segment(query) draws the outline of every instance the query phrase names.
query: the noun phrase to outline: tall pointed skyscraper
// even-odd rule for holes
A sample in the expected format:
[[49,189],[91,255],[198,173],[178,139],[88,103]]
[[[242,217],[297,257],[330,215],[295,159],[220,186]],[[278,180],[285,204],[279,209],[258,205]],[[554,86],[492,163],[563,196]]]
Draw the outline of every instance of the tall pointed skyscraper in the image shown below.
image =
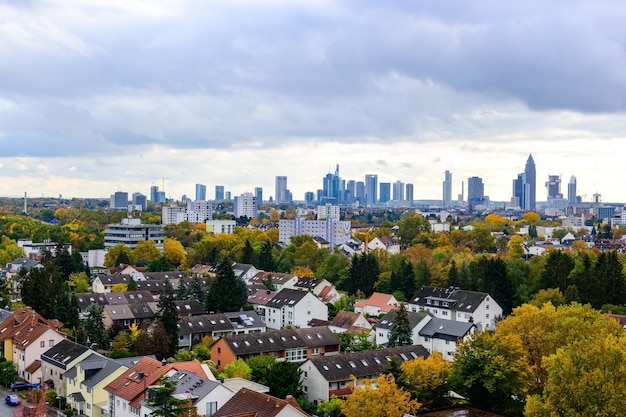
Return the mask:
[[528,201],[527,205],[529,210],[536,210],[536,172],[535,163],[533,159],[532,154],[530,154],[526,163],[525,168],[525,181],[529,188]]

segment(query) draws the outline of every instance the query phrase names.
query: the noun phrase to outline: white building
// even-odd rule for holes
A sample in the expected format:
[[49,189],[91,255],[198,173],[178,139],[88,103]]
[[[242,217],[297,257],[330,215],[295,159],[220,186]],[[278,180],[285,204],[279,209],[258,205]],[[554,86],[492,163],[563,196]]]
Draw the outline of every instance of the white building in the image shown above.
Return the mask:
[[248,298],[248,302],[252,305],[257,313],[265,323],[266,327],[270,329],[281,329],[287,326],[294,327],[306,328],[310,327],[308,323],[313,319],[328,321],[328,307],[312,293],[298,290],[285,288],[278,292],[259,291]]
[[206,201],[200,200],[192,201],[188,200],[185,206],[179,206],[175,204],[171,204],[167,206],[162,206],[162,224],[178,224],[182,222],[187,221],[193,224],[198,224],[206,222],[208,220],[212,220],[213,206],[211,201]]
[[221,234],[219,233],[228,234],[232,234],[236,226],[236,220],[207,220],[206,223],[206,231],[209,233]]
[[162,251],[164,246],[164,233],[160,225],[152,224],[142,224],[141,219],[135,218],[123,218],[120,223],[108,225],[104,232],[104,246],[107,251],[117,244],[122,243],[133,250],[140,241],[149,240],[153,240],[158,248]]
[[258,216],[258,208],[256,198],[252,193],[246,192],[234,198],[234,214],[235,218],[246,217],[250,219],[257,218]]
[[340,207],[335,205],[328,204],[317,206],[317,220],[324,220],[328,218],[332,218],[338,221],[340,220]]
[[461,290],[455,287],[445,288],[439,288],[423,287],[408,303],[408,309],[415,312],[423,310],[431,313],[434,317],[449,320],[465,322],[473,322],[480,330],[489,329],[495,329],[495,324],[497,319],[503,317],[503,310],[495,300],[487,293]]
[[328,218],[324,220],[307,220],[301,217],[297,217],[291,220],[279,220],[279,241],[289,245],[291,237],[303,235],[318,236],[323,238],[330,243],[331,247],[345,243],[350,239],[350,231],[351,225],[350,221],[340,221],[333,218]]

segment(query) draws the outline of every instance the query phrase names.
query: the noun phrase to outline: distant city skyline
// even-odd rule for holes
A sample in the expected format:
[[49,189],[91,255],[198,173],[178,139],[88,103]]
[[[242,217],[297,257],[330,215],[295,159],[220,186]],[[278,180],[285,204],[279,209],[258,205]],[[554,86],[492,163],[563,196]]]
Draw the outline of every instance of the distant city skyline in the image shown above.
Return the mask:
[[0,2],[0,26],[3,30],[0,54],[0,196],[107,197],[119,190],[149,195],[152,184],[159,189],[155,199],[195,197],[195,183],[207,185],[207,198],[213,198],[215,185],[224,186],[224,198],[264,188],[264,201],[275,196],[275,176],[287,176],[289,193],[295,201],[320,188],[320,179],[341,164],[341,178],[354,182],[354,193],[367,191],[365,175],[376,175],[376,184],[412,184],[414,199],[442,201],[442,180],[447,169],[452,174],[451,195],[454,201],[469,177],[482,177],[485,194],[493,201],[511,201],[512,181],[525,171],[524,161],[532,153],[536,166],[536,200],[546,201],[548,175],[559,175],[562,195],[570,177],[575,175],[577,195],[589,202],[597,192],[605,202],[626,201],[626,176],[620,175],[624,160],[620,150],[626,141],[626,81],[624,56],[626,8],[619,0],[588,2],[383,2],[370,0],[309,2],[240,0],[235,2],[180,1],[118,2],[76,0],[71,2]]

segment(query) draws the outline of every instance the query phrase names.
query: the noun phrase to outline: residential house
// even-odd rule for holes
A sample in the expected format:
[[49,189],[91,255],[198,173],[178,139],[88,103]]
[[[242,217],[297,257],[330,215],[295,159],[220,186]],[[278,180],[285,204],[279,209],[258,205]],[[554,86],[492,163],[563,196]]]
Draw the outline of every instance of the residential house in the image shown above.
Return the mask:
[[354,306],[354,311],[367,316],[377,316],[383,313],[387,313],[391,310],[398,307],[399,303],[393,295],[389,294],[374,292],[369,299],[361,300],[357,300]]
[[217,267],[211,265],[199,264],[194,265],[190,270],[192,277],[196,277],[203,278],[206,276],[210,276],[214,277],[216,275],[217,271]]
[[248,301],[254,308],[264,322],[267,327],[271,329],[280,329],[289,326],[300,327],[304,328],[309,326],[308,323],[314,318],[324,320],[328,320],[328,307],[313,294],[308,292],[285,288],[275,293],[265,291],[260,291],[249,297]]
[[469,322],[473,322],[479,330],[488,329],[495,329],[496,320],[502,317],[503,313],[502,309],[498,303],[487,293],[461,290],[457,287],[444,288],[428,287],[423,287],[408,303],[408,309],[411,311],[417,311],[424,310],[430,312],[434,317],[456,321]]
[[189,350],[198,343],[205,337],[216,339],[223,336],[233,334],[246,334],[251,333],[264,332],[266,328],[260,317],[253,311],[247,311],[245,312],[235,312],[212,314],[198,315],[180,318],[179,327],[179,348]]
[[57,320],[48,320],[34,311],[30,306],[16,310],[9,315],[0,323],[0,355],[10,361],[14,361],[14,353],[13,338],[17,333],[30,328],[38,322],[56,330],[62,329],[62,323]]
[[338,312],[329,325],[330,330],[336,333],[348,332],[357,333],[365,331],[369,333],[373,327],[362,314],[344,310]]
[[[183,370],[179,371],[172,369],[165,374],[169,380],[176,383],[176,387],[173,394],[174,398],[184,401],[191,401],[191,406],[196,407],[197,413],[208,417],[214,416],[218,409],[231,399],[235,393],[221,383],[205,378],[199,376],[191,372]],[[149,417],[154,410],[144,400],[141,404],[141,411],[140,415],[143,417]],[[148,399],[152,391],[148,387]]]
[[353,238],[342,244],[339,246],[339,250],[347,256],[351,257],[355,255],[361,254],[365,252],[364,243],[358,239]]
[[[408,314],[410,325],[412,332],[412,345],[423,345],[430,353],[437,351],[441,353],[444,359],[448,360],[452,360],[452,355],[459,341],[464,340],[475,331],[476,327],[474,323],[455,321],[433,317],[430,313],[424,311],[416,312],[409,311]],[[376,325],[376,341],[377,345],[387,345],[389,334],[393,326],[393,321],[398,310],[392,310],[378,321]]]
[[206,372],[202,365],[199,361],[178,362],[170,364],[166,364],[148,357],[144,357],[114,379],[103,389],[108,393],[109,417],[134,417],[141,416],[142,402],[144,399],[147,388],[158,383],[160,377],[172,369],[178,371],[187,371],[203,378],[207,378]]
[[83,359],[94,352],[84,345],[66,339],[61,341],[45,352],[41,354],[41,374],[42,382],[50,389],[54,389],[60,396],[67,397],[66,386],[63,380],[63,374],[74,366]]
[[396,238],[382,235],[383,236],[378,236],[369,241],[367,246],[369,251],[372,251],[376,249],[380,249],[385,251],[391,254],[400,254],[400,242]]
[[90,355],[79,362],[63,374],[68,403],[79,415],[84,415],[90,417],[100,417],[109,415],[108,393],[103,389],[112,381],[125,371],[127,367],[118,361],[111,359],[92,351]]
[[252,264],[235,263],[233,266],[233,270],[236,276],[242,279],[246,283],[254,276],[259,272]]
[[341,298],[341,296],[333,284],[327,280],[322,278],[315,278],[308,277],[304,278],[299,278],[292,288],[300,290],[313,292],[318,298],[325,303],[333,303]]
[[43,323],[35,321],[27,326],[16,332],[12,339],[13,349],[13,360],[18,376],[29,382],[33,383],[40,382],[42,377],[41,370],[41,355],[51,347],[65,339],[66,335],[55,329]]
[[312,357],[337,354],[340,350],[340,339],[326,327],[317,327],[306,329],[292,329],[261,333],[250,334],[230,335],[222,337],[211,346],[211,359],[221,369],[232,362],[240,358],[245,360],[251,357],[265,354],[274,356],[279,360],[284,360],[292,362],[300,362]]
[[235,393],[243,389],[247,389],[262,393],[269,393],[269,387],[243,378],[236,377],[234,378],[228,378],[224,379],[221,383]]
[[16,301],[21,301],[21,285],[18,279],[12,279],[23,269],[27,271],[33,268],[42,268],[43,266],[39,261],[39,260],[27,258],[17,258],[5,265],[7,266],[0,271],[0,276],[6,280],[7,286],[12,292],[12,296]]
[[298,276],[292,274],[260,271],[247,281],[247,286],[254,286],[259,284],[263,284],[263,281],[271,277],[272,284],[277,292],[285,288],[293,288],[298,281]]
[[400,362],[421,358],[426,358],[430,355],[422,345],[412,345],[374,350],[360,351],[341,355],[325,356],[309,359],[300,365],[302,372],[302,384],[303,390],[308,399],[316,404],[330,399],[333,395],[344,396],[351,393],[355,385],[362,385],[365,378],[369,379],[378,377],[384,369],[394,358]]
[[262,393],[244,388],[236,393],[232,398],[213,415],[213,417],[309,417],[309,415],[302,410],[296,400],[288,397],[284,400]]

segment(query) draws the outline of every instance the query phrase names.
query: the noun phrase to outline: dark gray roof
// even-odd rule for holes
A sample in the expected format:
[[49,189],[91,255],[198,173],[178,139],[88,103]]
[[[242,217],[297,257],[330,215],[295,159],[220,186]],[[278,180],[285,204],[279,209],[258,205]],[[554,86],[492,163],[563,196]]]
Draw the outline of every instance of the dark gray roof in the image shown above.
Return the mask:
[[260,353],[280,351],[287,349],[303,347],[314,347],[340,345],[340,341],[336,335],[326,327],[316,327],[305,329],[290,329],[267,332],[224,336],[223,338],[233,352],[238,356],[260,354]]
[[92,304],[97,304],[101,306],[108,305],[108,301],[104,294],[88,293],[80,293],[76,294],[81,310],[85,310]]
[[62,377],[72,378],[76,378],[78,366],[81,366],[81,368],[85,369],[83,364],[88,364],[86,365],[88,368],[92,368],[92,362],[96,362],[106,358],[99,354],[94,352],[75,365],[64,373]]
[[229,312],[222,313],[230,320],[234,327],[241,328],[250,328],[263,327],[265,326],[263,322],[259,316],[253,309],[249,311],[245,311]]
[[265,306],[276,308],[281,308],[286,305],[295,305],[306,296],[309,292],[299,290],[284,288],[274,295],[270,301]]
[[126,274],[98,274],[96,277],[105,285],[113,285],[121,283],[128,284],[132,275]]
[[183,271],[176,271],[154,272],[145,272],[145,271],[141,274],[148,280],[162,280],[169,279],[170,281],[174,280],[178,280],[182,279],[187,280],[189,276]]
[[[392,309],[380,319],[377,322],[375,326],[376,328],[391,329],[393,324],[397,309]],[[423,311],[417,312],[407,311],[410,323],[412,330],[425,318],[431,314]]]
[[434,338],[455,341],[466,336],[470,332],[472,328],[476,327],[474,323],[462,322],[437,318],[433,318],[419,331],[420,336],[426,336]]
[[424,287],[411,299],[410,303],[415,304],[421,307],[441,307],[456,311],[474,312],[478,306],[488,295],[487,293],[472,291],[461,290],[457,287],[443,288],[438,288]]
[[322,280],[323,279],[317,278],[305,277],[307,278],[300,278],[296,283],[294,286],[298,288],[311,289],[315,288]]
[[128,307],[133,314],[135,319],[141,319],[150,318],[154,317],[155,313],[151,307],[151,303],[147,302],[134,302],[128,304]]
[[134,365],[140,360],[145,357],[148,357],[156,360],[156,356],[152,354],[153,355],[139,356],[129,357],[123,358],[119,358],[115,359],[115,361],[128,368],[130,368]]
[[400,362],[416,359],[420,357],[428,358],[429,352],[421,345],[412,345],[410,346],[405,346],[373,350],[362,351],[337,355],[323,356],[311,359],[310,361],[328,381],[338,381],[350,379],[352,375],[358,378],[378,376],[394,357]]
[[199,301],[195,300],[184,300],[180,301],[175,302],[177,310],[178,310],[179,314],[184,315],[199,315],[205,313],[204,307]]
[[233,330],[233,325],[226,315],[219,313],[216,314],[188,316],[180,317],[179,324],[179,334],[207,333],[214,332]]
[[86,346],[64,339],[48,350],[41,355],[41,360],[42,360],[62,369],[66,370],[67,363],[70,363],[88,350],[89,350]]
[[90,373],[90,375],[81,382],[87,387],[92,388],[101,382],[115,371],[123,366],[122,364],[112,359],[106,358],[99,369],[94,373]]
[[216,388],[220,385],[220,383],[204,378],[202,378],[189,371],[178,371],[168,379],[177,383],[176,388],[173,394],[183,394],[187,395],[191,394],[193,404],[197,400],[205,397]]

